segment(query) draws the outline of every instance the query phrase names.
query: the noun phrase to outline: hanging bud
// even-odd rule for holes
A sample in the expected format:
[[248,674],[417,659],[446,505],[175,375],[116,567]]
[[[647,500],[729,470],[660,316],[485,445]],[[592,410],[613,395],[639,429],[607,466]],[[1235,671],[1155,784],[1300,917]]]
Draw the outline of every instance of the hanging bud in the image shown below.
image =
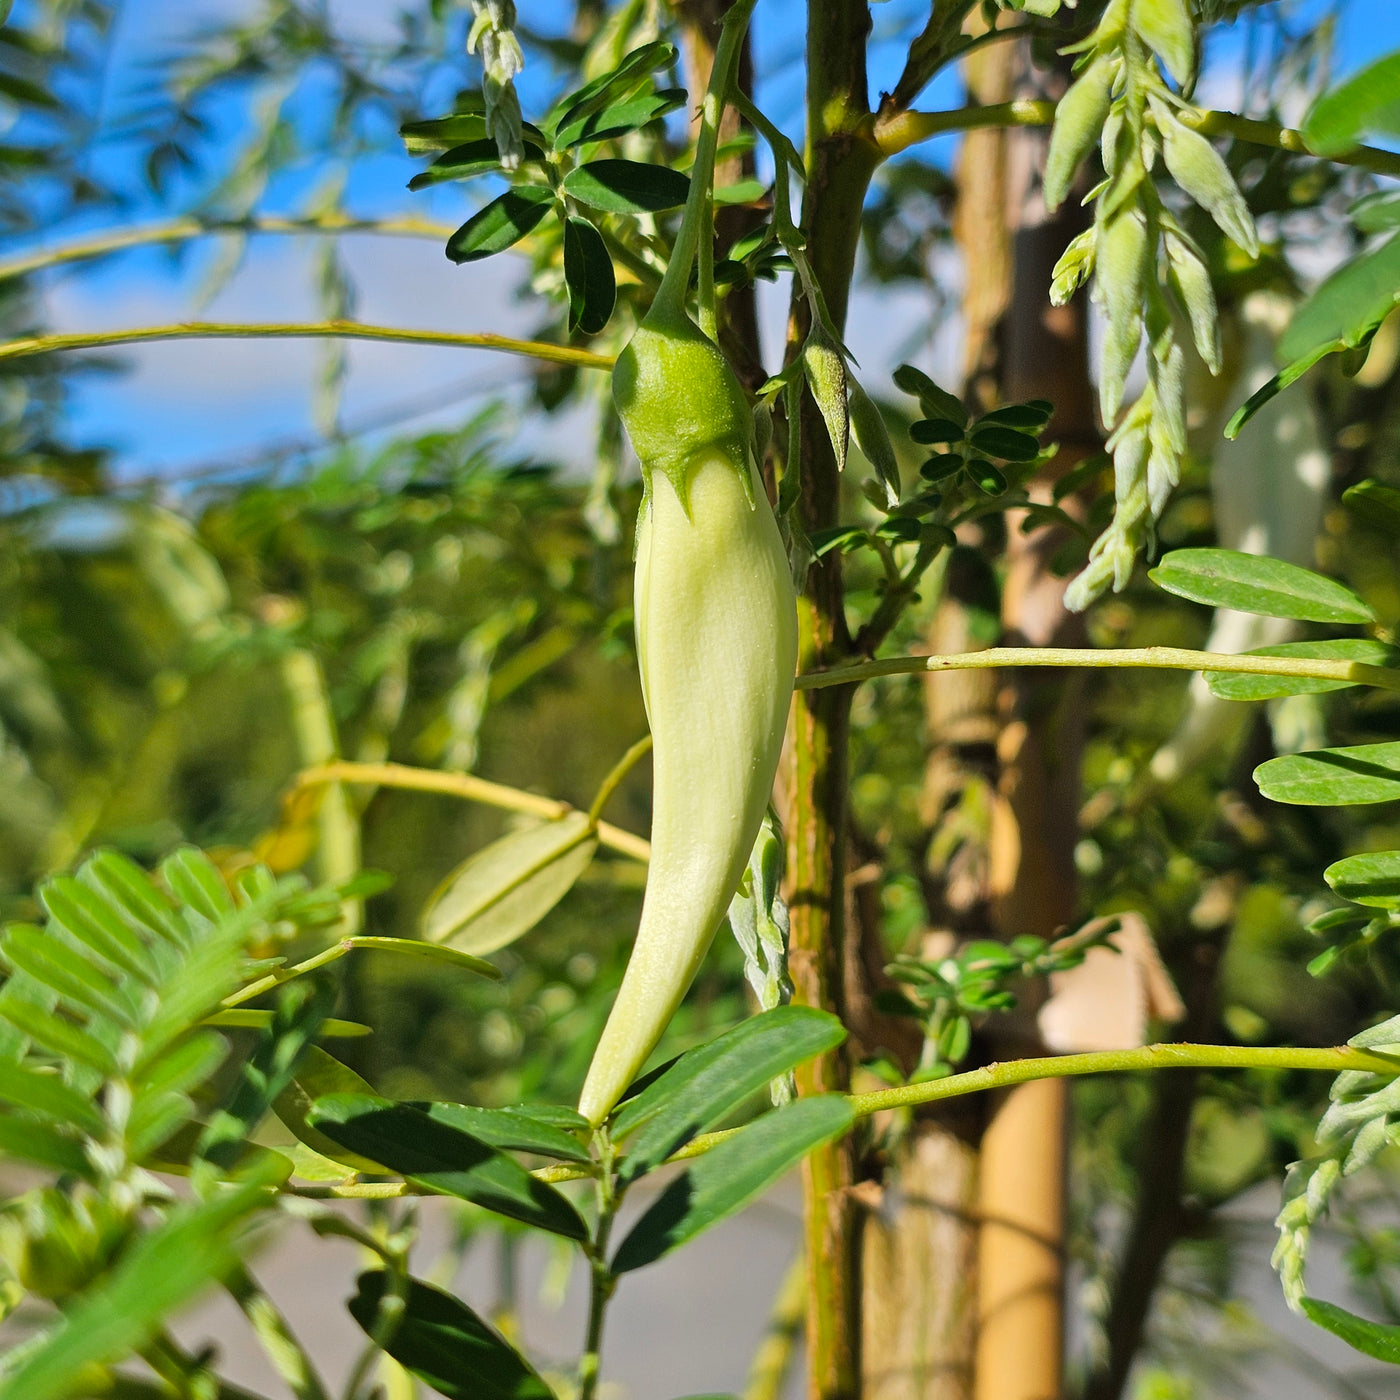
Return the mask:
[[1209,213],[1221,230],[1253,258],[1259,250],[1257,231],[1243,196],[1223,159],[1207,139],[1186,126],[1161,102],[1154,100],[1151,105],[1163,142],[1164,159],[1172,178],[1188,196]]
[[850,426],[858,447],[874,469],[877,478],[883,487],[887,507],[898,503],[901,485],[897,460],[889,433],[879,409],[866,393],[858,381],[852,377],[849,382]]
[[1186,0],[1134,0],[1131,21],[1133,28],[1162,61],[1168,72],[1180,86],[1185,87],[1193,76],[1196,64],[1195,28]]
[[1101,355],[1100,393],[1101,411],[1105,424],[1112,424],[1120,406],[1124,384],[1142,337],[1142,296],[1148,269],[1148,236],[1146,220],[1140,211],[1129,207],[1115,214],[1101,231],[1097,241],[1096,299],[1103,304],[1107,321]]
[[1046,207],[1053,211],[1061,204],[1068,193],[1078,167],[1099,138],[1111,104],[1113,83],[1120,63],[1115,57],[1097,56],[1058,102],[1045,168],[1043,190]]
[[1212,374],[1219,374],[1221,355],[1220,321],[1211,277],[1204,256],[1192,240],[1178,231],[1168,230],[1165,235],[1169,284],[1190,322],[1194,342],[1198,352]]
[[1095,250],[1096,228],[1090,227],[1075,237],[1068,246],[1053,269],[1050,296],[1051,304],[1058,307],[1065,305],[1079,288],[1092,274],[1095,262]]
[[803,368],[811,391],[826,424],[839,470],[843,472],[847,455],[850,424],[847,400],[848,388],[848,375],[843,355],[819,324],[814,325],[803,346],[802,355]]

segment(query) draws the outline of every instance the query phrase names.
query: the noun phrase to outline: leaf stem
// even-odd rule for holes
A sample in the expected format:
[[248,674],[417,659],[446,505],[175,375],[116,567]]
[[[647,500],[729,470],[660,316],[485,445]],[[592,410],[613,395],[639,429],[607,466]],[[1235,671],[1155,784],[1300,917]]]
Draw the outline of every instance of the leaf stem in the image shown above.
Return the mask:
[[0,343],[0,361],[54,352],[156,341],[209,338],[337,338],[492,350],[547,362],[610,371],[613,358],[583,349],[486,333],[451,332],[376,325],[346,320],[331,320],[319,322],[278,322],[260,323],[186,322],[102,331],[62,333],[25,338]]
[[601,1150],[596,1186],[598,1205],[598,1219],[593,1238],[586,1249],[590,1270],[590,1296],[584,1349],[579,1364],[578,1400],[595,1400],[601,1368],[601,1341],[607,1307],[616,1288],[617,1279],[608,1268],[606,1257],[613,1222],[620,1199],[615,1192],[614,1173],[614,1148],[604,1128],[595,1135]]
[[[1053,123],[1056,103],[1046,100],[1020,100],[934,112],[898,110],[874,117],[873,136],[882,157],[888,158],[918,143],[946,133],[988,127],[1045,126]],[[1226,111],[1185,108],[1176,113],[1179,121],[1206,136],[1226,135],[1257,145],[1313,156],[1300,130]],[[1361,145],[1335,155],[1315,157],[1392,176],[1400,176],[1400,153]]]
[[234,234],[332,235],[360,233],[387,236],[447,238],[455,227],[414,218],[352,219],[341,215],[304,219],[263,217],[211,221],[190,216],[138,227],[116,229],[41,248],[0,261],[0,282],[48,268],[92,259],[133,248],[193,240],[201,237]]
[[597,826],[599,817],[619,785],[636,764],[652,747],[652,736],[647,734],[633,744],[616,763],[603,780],[588,813],[590,824]]
[[[302,788],[340,781],[438,793],[549,819],[557,819],[578,810],[566,802],[482,779],[471,774],[446,772],[392,763],[366,763],[341,760],[301,771],[294,779],[291,790],[293,794]],[[649,861],[650,844],[646,839],[606,822],[597,822],[596,831],[599,843],[642,862]]]
[[1027,667],[1140,668],[1269,675],[1338,681],[1400,691],[1400,671],[1348,661],[1313,658],[1222,654],[1178,648],[1154,647],[1116,649],[995,647],[976,652],[940,655],[894,657],[835,667],[798,676],[796,687],[802,690],[857,683],[886,676],[958,670]]

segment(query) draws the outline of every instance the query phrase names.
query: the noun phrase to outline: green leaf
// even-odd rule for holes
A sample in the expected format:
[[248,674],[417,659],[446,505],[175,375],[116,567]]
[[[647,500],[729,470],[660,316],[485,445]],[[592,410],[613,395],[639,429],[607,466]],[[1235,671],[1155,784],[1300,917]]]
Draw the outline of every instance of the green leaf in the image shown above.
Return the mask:
[[622,99],[622,95],[656,70],[675,66],[678,55],[676,47],[665,41],[653,41],[627,53],[615,68],[591,80],[582,87],[558,99],[545,122],[558,133],[584,117]]
[[965,428],[954,420],[945,418],[917,420],[909,427],[909,436],[913,441],[922,445],[936,445],[958,443],[965,438]]
[[833,1095],[803,1099],[759,1119],[693,1161],[665,1189],[628,1234],[611,1262],[613,1273],[625,1273],[649,1264],[749,1203],[793,1167],[813,1148],[849,1130],[855,1115],[846,1099]]
[[620,1141],[634,1134],[621,1170],[625,1181],[639,1178],[775,1078],[808,1059],[839,1044],[846,1035],[838,1017],[810,1007],[787,1004],[751,1018],[716,1039],[683,1054],[669,1069],[618,1110],[613,1127],[613,1140]]
[[967,424],[969,416],[965,407],[956,396],[941,388],[926,374],[914,366],[903,364],[897,368],[893,376],[893,381],[903,392],[917,397],[925,414],[932,419],[949,419],[962,426]]
[[983,458],[973,457],[967,462],[967,471],[979,488],[988,495],[997,496],[1006,492],[1009,488],[1009,482],[1002,472]]
[[713,192],[713,200],[717,207],[755,204],[767,194],[767,187],[762,181],[755,179],[746,179],[729,185],[717,187]]
[[990,411],[980,418],[976,426],[997,425],[1037,433],[1043,429],[1049,421],[1052,411],[1042,400],[1034,403],[1010,405]]
[[[273,1024],[273,1012],[266,1010],[237,1007],[218,1011],[204,1018],[202,1024],[215,1027],[234,1029],[264,1030]],[[320,1035],[325,1038],[357,1038],[371,1034],[371,1028],[363,1024],[329,1017],[321,1024]]]
[[337,1094],[317,1100],[307,1117],[310,1124],[337,1143],[390,1168],[416,1184],[475,1203],[489,1210],[571,1239],[586,1239],[587,1227],[568,1198],[531,1175],[519,1163],[475,1137],[415,1107],[363,1094]]
[[119,910],[136,929],[156,939],[184,947],[188,938],[169,901],[146,872],[128,858],[115,851],[103,850],[90,857],[79,870],[77,878]]
[[316,1046],[309,1046],[305,1052],[290,1081],[273,1099],[273,1109],[277,1116],[299,1141],[320,1155],[340,1164],[352,1171],[383,1175],[387,1171],[382,1164],[345,1148],[315,1127],[308,1118],[317,1099],[337,1095],[375,1096],[372,1086],[354,1071]]
[[1370,478],[1348,488],[1343,494],[1342,502],[1357,515],[1363,525],[1392,536],[1400,536],[1400,491]]
[[814,531],[810,537],[809,542],[814,558],[820,558],[833,550],[839,550],[845,554],[867,542],[867,532],[858,526],[837,526],[829,529]]
[[123,990],[73,949],[34,925],[12,924],[5,931],[2,948],[5,959],[12,967],[22,970],[57,993],[70,1004],[124,1028],[132,1028],[138,1019],[137,1009]]
[[[1365,682],[1227,672],[1206,672],[1205,679],[1212,693],[1221,698],[1238,701],[1255,701],[1279,698],[1290,695],[1320,693],[1343,689]],[[1400,661],[1400,650],[1369,639],[1351,638],[1288,643],[1251,650],[1247,655],[1315,659],[1350,660],[1366,665],[1392,667]]]
[[166,1316],[191,1301],[204,1284],[226,1272],[235,1263],[234,1234],[244,1219],[264,1205],[271,1177],[262,1176],[197,1204],[177,1207],[165,1223],[141,1239],[123,1255],[120,1265],[66,1309],[65,1318],[0,1383],[0,1400],[70,1400],[88,1367],[123,1360],[152,1336]]
[[68,875],[47,880],[39,889],[38,895],[52,922],[118,969],[154,987],[158,980],[157,966],[149,950],[118,911],[78,880]]
[[[442,154],[425,170],[414,176],[407,185],[410,190],[415,191],[445,182],[468,179],[487,173],[502,173],[498,146],[494,139],[485,138],[467,142],[453,147]],[[526,141],[522,158],[523,163],[541,163],[545,154],[539,145]]]
[[522,185],[509,190],[488,204],[452,234],[446,245],[446,256],[458,264],[482,259],[507,249],[531,232],[555,206],[555,193],[546,186]]
[[1371,609],[1351,589],[1302,567],[1276,559],[1223,549],[1187,549],[1170,552],[1148,576],[1167,592],[1211,606],[1289,619],[1350,624],[1368,624],[1376,621]]
[[687,94],[683,88],[672,88],[638,95],[610,105],[597,112],[579,117],[560,127],[554,137],[554,150],[561,150],[592,142],[612,139],[638,129],[662,117],[684,104]]
[[571,812],[560,818],[512,832],[472,855],[443,881],[428,902],[421,920],[423,938],[429,942],[450,942],[453,947],[479,955],[498,950],[530,930],[564,897],[591,861],[598,843],[585,813]]
[[55,1074],[42,1072],[19,1065],[0,1065],[0,1101],[31,1112],[94,1137],[102,1136],[105,1124],[101,1114],[91,1101],[68,1086]]
[[587,206],[611,213],[657,212],[677,207],[685,203],[689,188],[689,177],[668,167],[620,159],[603,159],[582,164],[570,172],[561,183],[563,191]]
[[63,1058],[69,1058],[96,1070],[104,1077],[114,1077],[119,1069],[111,1049],[65,1019],[25,1002],[7,1002],[4,1009],[5,1017],[36,1044]]
[[1400,1326],[1381,1324],[1364,1319],[1331,1303],[1309,1297],[1302,1297],[1301,1307],[1310,1320],[1337,1336],[1357,1351],[1392,1365],[1400,1365]]
[[415,1107],[434,1120],[467,1133],[497,1150],[526,1152],[578,1163],[590,1162],[590,1154],[577,1138],[559,1128],[512,1109],[488,1109],[455,1103],[414,1103]]
[[589,335],[602,331],[613,313],[616,297],[616,282],[611,257],[601,234],[594,225],[582,217],[572,216],[565,219],[563,245],[565,278],[569,296],[570,314],[570,329],[578,329]]
[[1276,349],[1280,361],[1295,361],[1339,340],[1345,348],[1357,347],[1372,334],[1400,298],[1400,237],[1394,237],[1378,247],[1354,257],[1325,279],[1296,310]]
[[194,847],[183,847],[161,861],[160,873],[170,891],[183,904],[215,925],[237,914],[237,910],[227,885],[218,869],[204,852]]
[[401,1316],[381,1308],[390,1292],[388,1275],[380,1269],[359,1275],[357,1295],[348,1301],[349,1311],[361,1328],[403,1367],[449,1400],[554,1400],[554,1394],[523,1357],[460,1300],[417,1280],[409,1280]]
[[989,456],[1007,461],[1024,462],[1032,461],[1039,455],[1040,445],[1036,438],[1028,434],[995,424],[984,427],[979,425],[972,431],[970,440],[974,447]]
[[386,952],[448,964],[458,969],[496,981],[500,980],[503,974],[499,968],[480,958],[456,948],[412,938],[368,935],[354,935],[344,940],[355,949]]
[[1324,872],[1324,878],[1337,894],[1358,904],[1374,907],[1392,909],[1400,908],[1400,851],[1383,851],[1352,856],[1333,863]]
[[1261,764],[1253,774],[1262,794],[1274,801],[1297,805],[1356,805],[1400,799],[1400,741],[1320,750],[1278,757]]
[[1316,153],[1326,156],[1339,154],[1354,146],[1367,131],[1400,132],[1400,51],[1382,57],[1316,100],[1304,118],[1302,130],[1307,145]]
[[[464,93],[459,96],[459,103],[470,104],[474,110],[462,110],[445,117],[408,123],[400,127],[399,133],[409,154],[418,155],[429,154],[481,140],[487,136],[483,99],[480,93]],[[526,121],[521,127],[525,139],[541,148],[547,143],[541,129]]]
[[926,460],[919,469],[921,478],[931,482],[943,481],[960,471],[964,465],[964,459],[961,455],[948,453],[935,455]]
[[1400,190],[1389,188],[1375,191],[1355,201],[1347,211],[1361,233],[1374,233],[1400,227]]
[[1342,340],[1338,339],[1321,345],[1296,359],[1255,391],[1233,415],[1224,429],[1223,436],[1228,440],[1235,441],[1244,425],[1281,391],[1288,387],[1321,360],[1331,354],[1343,352],[1350,347]]
[[46,1125],[6,1115],[0,1115],[0,1156],[20,1160],[59,1174],[71,1174],[90,1179],[93,1175],[92,1167],[85,1154],[81,1143]]

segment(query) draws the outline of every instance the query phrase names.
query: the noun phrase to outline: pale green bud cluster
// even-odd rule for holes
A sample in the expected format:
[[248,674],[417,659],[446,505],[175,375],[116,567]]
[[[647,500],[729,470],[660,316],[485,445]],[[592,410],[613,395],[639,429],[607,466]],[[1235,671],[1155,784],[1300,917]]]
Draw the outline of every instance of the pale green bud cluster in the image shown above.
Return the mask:
[[[1194,78],[1198,58],[1195,25],[1188,0],[1111,0],[1093,34],[1078,47],[1084,56],[1080,73],[1058,105],[1043,181],[1046,204],[1053,209],[1069,194],[1077,169],[1098,141],[1107,178],[1094,190],[1095,224],[1072,241],[1052,273],[1051,301],[1062,305],[1090,276],[1105,319],[1099,374],[1100,405],[1114,459],[1117,507],[1113,523],[1092,549],[1089,565],[1066,592],[1067,605],[1080,610],[1110,586],[1120,590],[1130,577],[1137,551],[1146,540],[1178,479],[1185,446],[1184,351],[1178,341],[1177,320],[1188,323],[1196,350],[1213,374],[1220,369],[1218,312],[1205,255],[1163,204],[1152,178],[1159,163],[1181,190],[1210,215],[1223,233],[1252,257],[1258,254],[1258,236],[1242,195],[1221,155],[1195,127],[1197,111],[1164,80],[1158,65],[1184,90]],[[1125,411],[1124,389],[1146,333],[1148,386]]]
[[481,52],[484,70],[483,89],[487,134],[496,141],[501,164],[506,171],[516,171],[524,155],[523,117],[513,81],[524,65],[523,51],[514,33],[516,14],[514,0],[470,0],[475,17],[467,41],[467,53]]

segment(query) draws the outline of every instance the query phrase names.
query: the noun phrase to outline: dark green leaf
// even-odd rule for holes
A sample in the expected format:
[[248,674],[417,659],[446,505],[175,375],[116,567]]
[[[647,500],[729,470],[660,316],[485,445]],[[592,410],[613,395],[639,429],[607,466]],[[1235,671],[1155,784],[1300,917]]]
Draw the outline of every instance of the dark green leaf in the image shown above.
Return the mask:
[[1337,894],[1356,903],[1370,907],[1393,909],[1400,908],[1400,851],[1383,851],[1352,856],[1334,863],[1324,871],[1324,877]]
[[560,132],[588,115],[622,99],[622,94],[657,70],[674,66],[678,57],[676,47],[665,41],[654,41],[629,52],[615,68],[591,80],[582,87],[558,100],[545,123]]
[[591,1131],[591,1126],[586,1118],[574,1109],[562,1105],[546,1104],[516,1104],[509,1107],[508,1111],[515,1115],[528,1118],[535,1122],[562,1129],[569,1132],[578,1131]]
[[840,1043],[846,1034],[837,1017],[810,1007],[787,1005],[754,1016],[714,1040],[687,1052],[666,1072],[618,1111],[612,1132],[618,1142],[634,1133],[621,1171],[627,1181],[637,1179],[779,1075]]
[[946,418],[917,420],[909,427],[909,435],[914,442],[925,445],[948,444],[961,442],[965,434],[964,427],[957,422]]
[[1254,776],[1263,794],[1272,800],[1295,805],[1356,805],[1400,799],[1400,743],[1394,742],[1310,751],[1271,759],[1255,769]]
[[1276,350],[1280,361],[1295,361],[1339,340],[1345,348],[1360,345],[1387,315],[1400,295],[1400,237],[1396,237],[1376,248],[1350,259],[1321,283],[1296,311]]
[[0,94],[21,105],[35,106],[47,109],[56,109],[61,105],[55,96],[39,85],[13,74],[0,71]]
[[343,1165],[352,1171],[382,1174],[387,1170],[382,1164],[348,1150],[313,1126],[308,1119],[315,1101],[324,1097],[346,1094],[374,1096],[372,1086],[355,1072],[318,1047],[312,1046],[307,1048],[290,1081],[274,1099],[273,1108],[278,1117],[302,1143],[319,1154]]
[[918,541],[921,534],[921,526],[917,518],[909,516],[892,516],[879,524],[874,532],[877,537],[893,543]]
[[992,411],[982,416],[978,421],[977,427],[988,425],[997,425],[1014,429],[1038,432],[1045,427],[1051,415],[1042,402],[1010,405]]
[[959,454],[948,453],[935,455],[926,460],[920,467],[920,474],[924,479],[934,482],[945,480],[960,471],[964,464],[964,458]]
[[924,412],[932,419],[950,419],[965,427],[969,417],[966,409],[956,396],[941,388],[926,374],[914,366],[906,364],[900,366],[893,375],[894,382],[903,392],[917,397]]
[[[453,147],[437,158],[430,167],[416,175],[409,181],[408,188],[413,192],[441,183],[472,178],[485,173],[502,173],[498,145],[494,139],[480,139]],[[526,163],[540,163],[544,156],[543,149],[531,142],[525,142],[522,160]]]
[[[1221,698],[1239,701],[1267,700],[1291,695],[1329,692],[1365,682],[1227,672],[1207,672],[1205,679],[1212,693]],[[1393,667],[1400,661],[1400,651],[1371,639],[1352,638],[1287,643],[1253,650],[1247,655],[1319,659],[1350,660],[1365,665]]]
[[975,427],[971,434],[971,443],[978,450],[992,457],[1007,461],[1022,462],[1032,461],[1039,455],[1040,446],[1036,438],[1014,429],[993,424]]
[[1340,1338],[1357,1351],[1392,1365],[1400,1365],[1400,1326],[1374,1323],[1326,1301],[1305,1297],[1300,1301],[1304,1312],[1312,1321]]
[[1302,129],[1306,144],[1318,154],[1328,156],[1339,154],[1351,147],[1368,131],[1380,131],[1389,134],[1400,132],[1400,51],[1382,57],[1316,100],[1304,118]]
[[365,1332],[402,1366],[449,1400],[554,1400],[554,1394],[522,1356],[467,1306],[451,1295],[416,1280],[409,1280],[402,1315],[380,1311],[390,1287],[385,1271],[369,1271],[358,1276],[358,1294],[347,1302],[350,1313]]
[[1400,490],[1369,479],[1348,488],[1342,496],[1344,504],[1350,508],[1364,525],[1393,536],[1400,536]]
[[689,177],[668,167],[620,159],[604,159],[585,163],[572,170],[562,182],[563,191],[587,206],[614,213],[656,212],[685,204],[689,187]]
[[453,1103],[417,1103],[413,1105],[435,1121],[463,1131],[498,1150],[526,1152],[584,1164],[590,1160],[590,1154],[577,1138],[559,1128],[512,1109],[489,1109]]
[[533,230],[555,205],[555,195],[549,187],[525,185],[512,188],[487,205],[458,229],[447,241],[446,252],[449,259],[459,264],[479,260],[509,248]]
[[608,106],[595,113],[579,117],[557,131],[554,140],[554,149],[561,150],[591,142],[614,138],[626,134],[662,117],[684,104],[686,97],[685,89],[676,88],[641,94]]
[[616,1274],[643,1267],[749,1203],[799,1162],[813,1148],[847,1131],[854,1121],[854,1112],[845,1099],[834,1095],[804,1099],[766,1115],[691,1162],[666,1188],[640,1219],[618,1249],[611,1266]]
[[307,1118],[309,1124],[342,1146],[396,1171],[412,1182],[478,1204],[484,1208],[565,1237],[580,1240],[587,1237],[587,1228],[568,1198],[531,1175],[519,1163],[475,1137],[415,1107],[367,1095],[337,1094],[317,1100]]
[[442,118],[410,122],[400,127],[399,133],[409,154],[417,155],[446,150],[479,141],[486,137],[485,115],[476,113],[461,113]]
[[981,458],[973,457],[967,463],[968,473],[980,489],[988,495],[997,496],[1006,492],[1010,487],[1005,475],[995,466]]
[[1185,549],[1169,552],[1148,576],[1167,592],[1209,605],[1288,619],[1352,624],[1372,623],[1376,619],[1368,606],[1350,588],[1302,567],[1273,558],[1220,549]]
[[835,549],[845,553],[866,543],[867,537],[865,530],[855,526],[837,526],[829,529],[814,531],[809,540],[814,558],[819,558]]
[[604,328],[611,316],[616,301],[616,287],[612,260],[601,234],[588,220],[571,215],[565,221],[563,245],[564,251],[564,268],[570,307],[570,328],[582,330],[586,334],[596,334]]

